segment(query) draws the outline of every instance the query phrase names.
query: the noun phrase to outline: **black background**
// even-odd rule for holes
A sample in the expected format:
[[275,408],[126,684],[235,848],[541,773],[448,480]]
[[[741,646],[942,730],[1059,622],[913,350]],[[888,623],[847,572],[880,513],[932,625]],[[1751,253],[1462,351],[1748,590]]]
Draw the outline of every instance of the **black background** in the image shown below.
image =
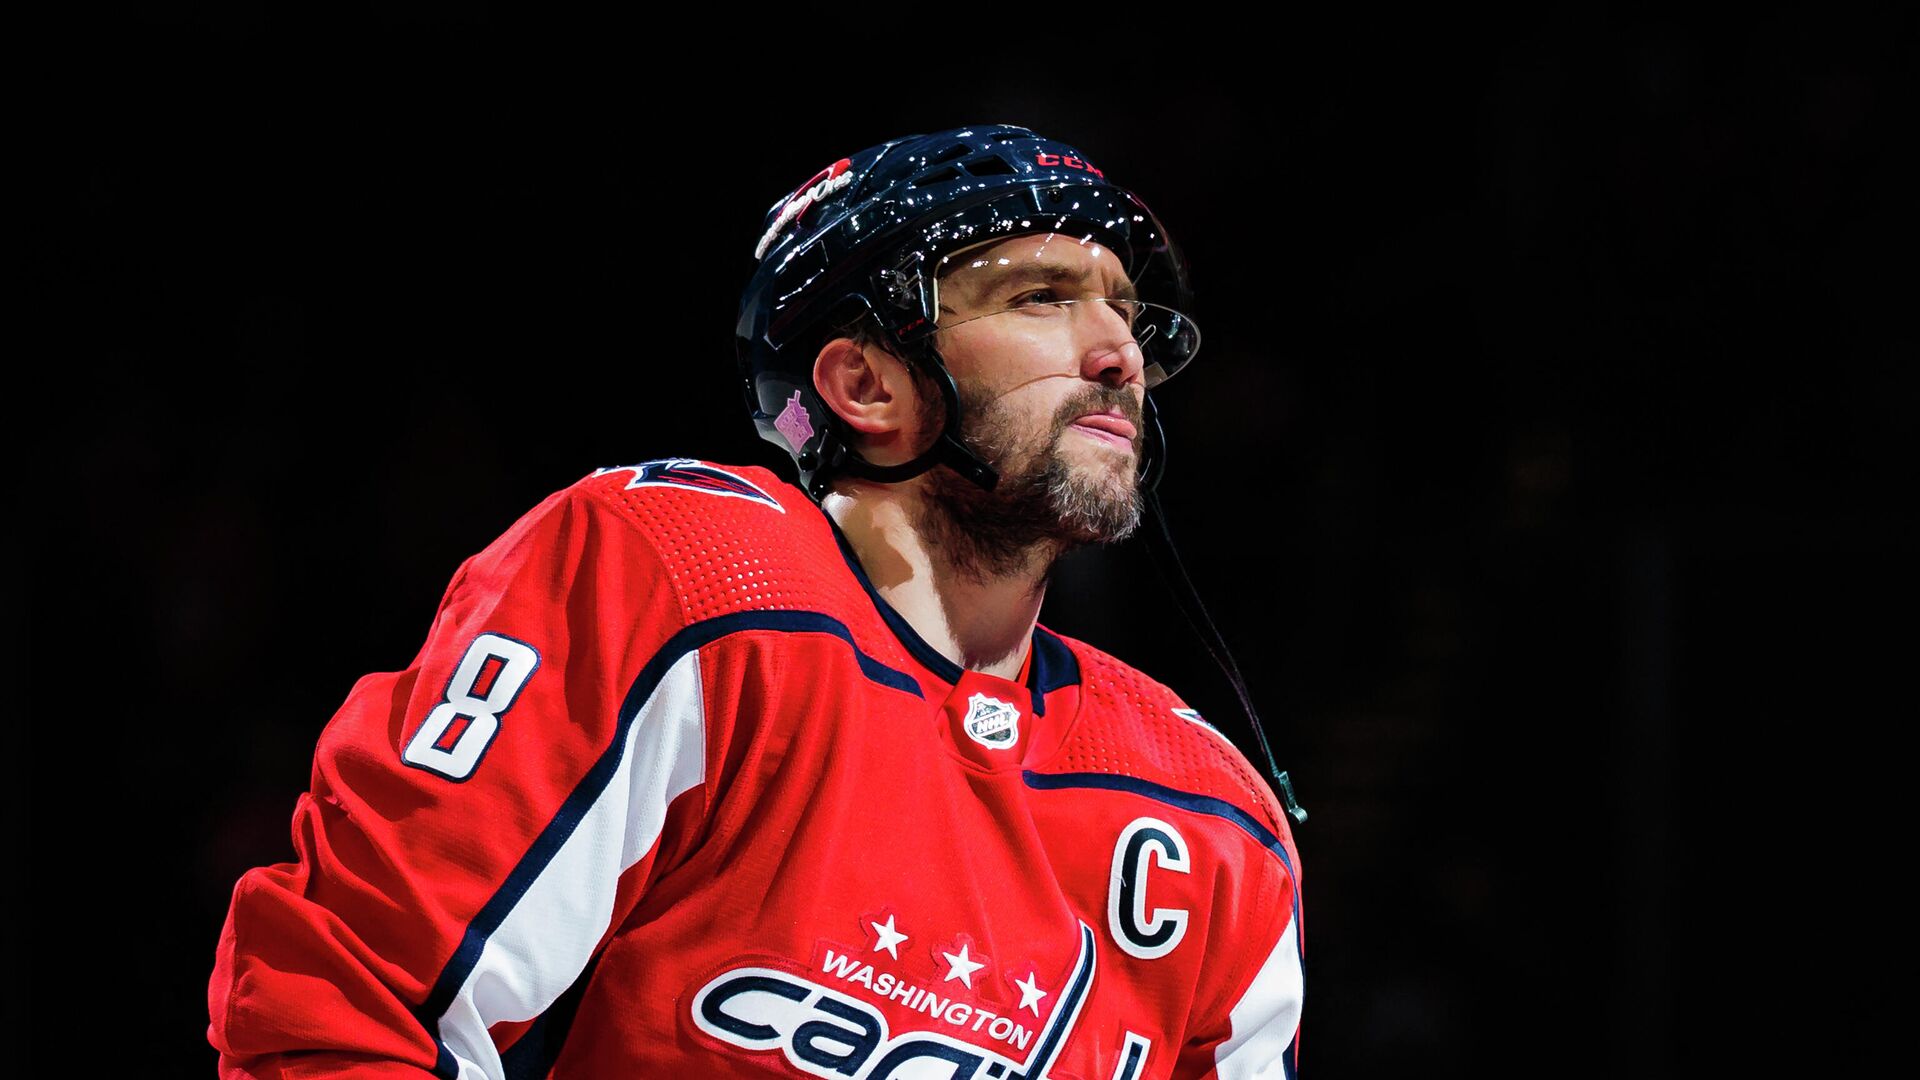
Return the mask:
[[[455,568],[543,497],[593,468],[672,454],[775,465],[738,407],[730,331],[766,207],[825,163],[889,137],[976,122],[1019,122],[1071,143],[1149,202],[1189,251],[1206,345],[1197,364],[1159,393],[1173,456],[1163,495],[1201,591],[1239,657],[1312,820],[1300,830],[1309,980],[1303,1043],[1309,1076],[1676,1075],[1717,1067],[1861,1074],[1907,1025],[1894,991],[1907,982],[1905,760],[1913,524],[1910,175],[1913,24],[1906,16],[1643,17],[1587,6],[1525,15],[1126,17],[1118,9],[960,6],[928,12],[675,13],[676,21],[529,23],[478,5],[413,5],[306,20],[226,13],[102,20],[61,43],[59,70],[18,105],[58,127],[54,147],[15,163],[55,183],[27,297],[58,325],[12,387],[28,601],[20,647],[31,706],[7,798],[17,874],[6,1017],[25,1060],[152,1075],[209,1075],[205,986],[231,886],[246,868],[291,857],[286,827],[320,729],[359,675],[407,665]],[[1042,620],[1139,664],[1231,730],[1238,709],[1134,544],[1074,558]]]

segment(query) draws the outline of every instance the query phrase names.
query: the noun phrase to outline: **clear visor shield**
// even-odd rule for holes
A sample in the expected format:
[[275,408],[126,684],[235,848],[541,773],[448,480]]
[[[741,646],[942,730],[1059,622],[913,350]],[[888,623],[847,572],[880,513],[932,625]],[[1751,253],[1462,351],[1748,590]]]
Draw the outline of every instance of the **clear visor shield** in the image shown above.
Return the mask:
[[[1102,222],[1113,230],[1101,236],[1084,227],[1021,234],[976,242],[931,260],[934,272],[922,308],[934,325],[927,331],[944,338],[965,326],[977,331],[985,325],[996,333],[1046,337],[1065,354],[1100,346],[1103,334],[1132,339],[1145,384],[1150,390],[1182,369],[1197,353],[1201,335],[1192,320],[1175,306],[1182,293],[1165,243],[1136,247],[1134,241],[1160,240],[1155,223],[1135,228],[1153,231],[1136,237],[1120,231],[1120,223]],[[1106,241],[1110,236],[1126,246],[1116,251]]]
[[958,315],[945,312],[934,334],[936,343],[956,332],[971,333],[987,330],[1011,339],[1031,342],[1057,355],[1076,356],[1082,350],[1111,344],[1125,365],[1139,364],[1145,387],[1151,390],[1183,368],[1199,350],[1200,336],[1197,326],[1184,314],[1166,306],[1123,297],[1080,297],[1053,300],[1049,290],[1038,290],[996,311]]

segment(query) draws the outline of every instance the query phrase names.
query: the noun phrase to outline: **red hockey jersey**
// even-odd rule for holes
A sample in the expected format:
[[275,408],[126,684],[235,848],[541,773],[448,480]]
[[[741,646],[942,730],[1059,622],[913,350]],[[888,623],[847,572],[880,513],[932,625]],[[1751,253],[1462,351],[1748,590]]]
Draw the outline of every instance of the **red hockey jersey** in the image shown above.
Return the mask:
[[547,499],[455,574],[421,653],[405,671],[364,676],[324,731],[292,827],[298,861],[251,870],[237,883],[210,984],[211,1037],[226,1077],[795,1076],[1001,1080],[1294,1076],[1302,995],[1299,864],[1287,823],[1257,772],[1168,689],[1090,646],[1035,628],[1027,672],[1017,681],[960,669],[926,644],[874,589],[832,521],[802,493],[766,471],[674,459],[599,471]]

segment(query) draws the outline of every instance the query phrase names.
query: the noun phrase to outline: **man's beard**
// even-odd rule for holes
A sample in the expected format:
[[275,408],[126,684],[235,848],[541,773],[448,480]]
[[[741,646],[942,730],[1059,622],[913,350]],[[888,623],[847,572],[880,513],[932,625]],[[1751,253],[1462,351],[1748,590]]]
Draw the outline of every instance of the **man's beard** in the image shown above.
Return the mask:
[[[960,392],[961,442],[999,473],[995,490],[987,491],[944,466],[930,470],[920,526],[947,555],[955,569],[980,581],[1032,571],[1036,559],[1045,560],[1045,572],[1059,556],[1077,546],[1123,540],[1138,527],[1143,509],[1136,474],[1145,425],[1131,390],[1092,386],[1059,408],[1037,450],[1021,451],[1021,420],[963,388]],[[1063,445],[1072,424],[1083,415],[1116,408],[1135,425],[1134,454],[1123,463],[1098,460],[1076,463]]]

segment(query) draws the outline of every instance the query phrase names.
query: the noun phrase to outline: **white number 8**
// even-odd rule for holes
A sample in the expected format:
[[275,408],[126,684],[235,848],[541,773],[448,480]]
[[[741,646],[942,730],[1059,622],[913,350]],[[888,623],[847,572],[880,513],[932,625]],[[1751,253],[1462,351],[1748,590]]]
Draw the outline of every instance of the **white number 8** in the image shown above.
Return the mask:
[[[443,699],[427,716],[402,753],[404,762],[461,782],[469,777],[499,731],[500,718],[511,706],[541,660],[532,646],[494,633],[482,633],[472,642],[447,686]],[[475,697],[481,677],[491,673],[483,695]],[[457,730],[452,730],[461,719],[467,722]]]

